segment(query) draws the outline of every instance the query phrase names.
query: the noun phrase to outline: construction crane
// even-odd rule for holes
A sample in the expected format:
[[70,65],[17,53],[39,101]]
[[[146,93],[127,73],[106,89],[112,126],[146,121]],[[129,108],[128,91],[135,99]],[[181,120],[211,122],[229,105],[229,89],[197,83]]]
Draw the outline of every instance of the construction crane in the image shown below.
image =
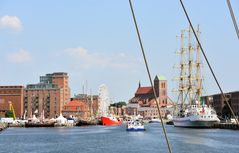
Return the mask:
[[11,111],[13,115],[13,119],[15,120],[16,119],[15,110],[14,109],[11,101],[9,101],[9,111]]

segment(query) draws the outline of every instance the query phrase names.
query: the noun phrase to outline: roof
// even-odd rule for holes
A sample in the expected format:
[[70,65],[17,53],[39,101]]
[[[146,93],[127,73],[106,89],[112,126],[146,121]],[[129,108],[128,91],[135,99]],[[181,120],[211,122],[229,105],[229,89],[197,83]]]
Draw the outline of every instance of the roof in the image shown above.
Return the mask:
[[74,100],[69,102],[65,105],[63,106],[67,107],[72,107],[81,106],[83,102],[82,102],[78,100]]
[[141,87],[137,89],[136,94],[144,94],[153,93],[153,91],[152,87]]
[[156,75],[155,78],[155,80],[167,80],[165,76],[161,75]]

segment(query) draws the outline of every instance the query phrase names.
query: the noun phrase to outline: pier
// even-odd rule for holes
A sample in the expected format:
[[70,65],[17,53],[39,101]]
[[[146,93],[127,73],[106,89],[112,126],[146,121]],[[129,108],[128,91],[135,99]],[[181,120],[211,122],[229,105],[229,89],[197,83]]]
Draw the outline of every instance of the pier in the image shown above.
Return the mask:
[[217,123],[219,124],[214,124],[213,128],[227,129],[239,130],[239,126],[237,124],[233,123]]

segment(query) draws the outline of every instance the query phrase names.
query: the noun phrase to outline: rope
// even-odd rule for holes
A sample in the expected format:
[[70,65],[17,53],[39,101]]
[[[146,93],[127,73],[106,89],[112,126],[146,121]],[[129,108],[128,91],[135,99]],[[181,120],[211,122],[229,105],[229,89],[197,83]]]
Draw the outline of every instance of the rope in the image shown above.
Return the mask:
[[157,109],[159,113],[159,117],[162,125],[163,131],[167,144],[169,153],[172,153],[171,149],[167,135],[166,130],[164,126],[164,125],[160,111],[159,104],[156,94],[156,92],[153,86],[153,82],[152,81],[150,72],[146,57],[144,50],[144,49],[141,38],[139,30],[137,24],[136,19],[133,8],[131,1],[132,0],[129,0],[129,2],[133,18],[135,26],[137,33],[138,38],[140,45],[141,49],[145,64],[147,71],[151,86],[153,90],[155,101],[156,99]]
[[234,26],[235,29],[237,34],[239,40],[239,29],[235,18],[233,10],[231,5],[230,0],[227,0],[227,3],[230,13]]
[[182,1],[183,0],[180,0],[181,5],[188,21],[195,37],[198,44],[202,52],[208,66],[211,72],[218,87],[223,97],[223,98],[226,102],[232,114],[235,119],[238,126],[239,126],[238,120],[237,119],[230,105],[229,104],[229,103],[220,85],[211,66],[205,53],[201,44],[195,31],[191,21],[186,10]]

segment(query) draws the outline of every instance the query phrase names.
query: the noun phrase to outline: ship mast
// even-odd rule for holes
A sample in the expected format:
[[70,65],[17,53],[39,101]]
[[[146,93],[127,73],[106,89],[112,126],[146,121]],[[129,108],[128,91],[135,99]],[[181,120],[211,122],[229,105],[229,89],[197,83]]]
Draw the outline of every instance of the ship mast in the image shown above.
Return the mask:
[[[201,58],[200,55],[201,51],[198,42],[196,46],[197,54],[196,69],[196,75],[197,87],[196,96],[197,94],[198,107],[200,107],[200,99],[202,86],[201,83],[202,85],[201,70],[201,60],[200,62]],[[197,31],[197,35],[199,39],[200,37],[200,33],[199,26],[198,24]]]
[[193,70],[193,55],[192,40],[192,34],[191,36],[192,32],[191,27],[189,27],[188,34],[188,51],[189,53],[188,58],[189,56],[188,61],[188,86],[189,102],[190,106],[192,105],[193,97],[192,99],[193,90],[192,85],[193,87],[193,74],[192,76]]
[[185,80],[184,82],[185,78],[185,61],[184,56],[185,56],[184,41],[184,30],[182,30],[181,33],[181,53],[180,51],[181,56],[180,71],[181,69],[180,74],[180,78],[179,76],[180,81],[179,86],[179,90],[181,97],[182,106],[182,110],[184,110],[184,100],[185,96],[184,98],[185,84]]

